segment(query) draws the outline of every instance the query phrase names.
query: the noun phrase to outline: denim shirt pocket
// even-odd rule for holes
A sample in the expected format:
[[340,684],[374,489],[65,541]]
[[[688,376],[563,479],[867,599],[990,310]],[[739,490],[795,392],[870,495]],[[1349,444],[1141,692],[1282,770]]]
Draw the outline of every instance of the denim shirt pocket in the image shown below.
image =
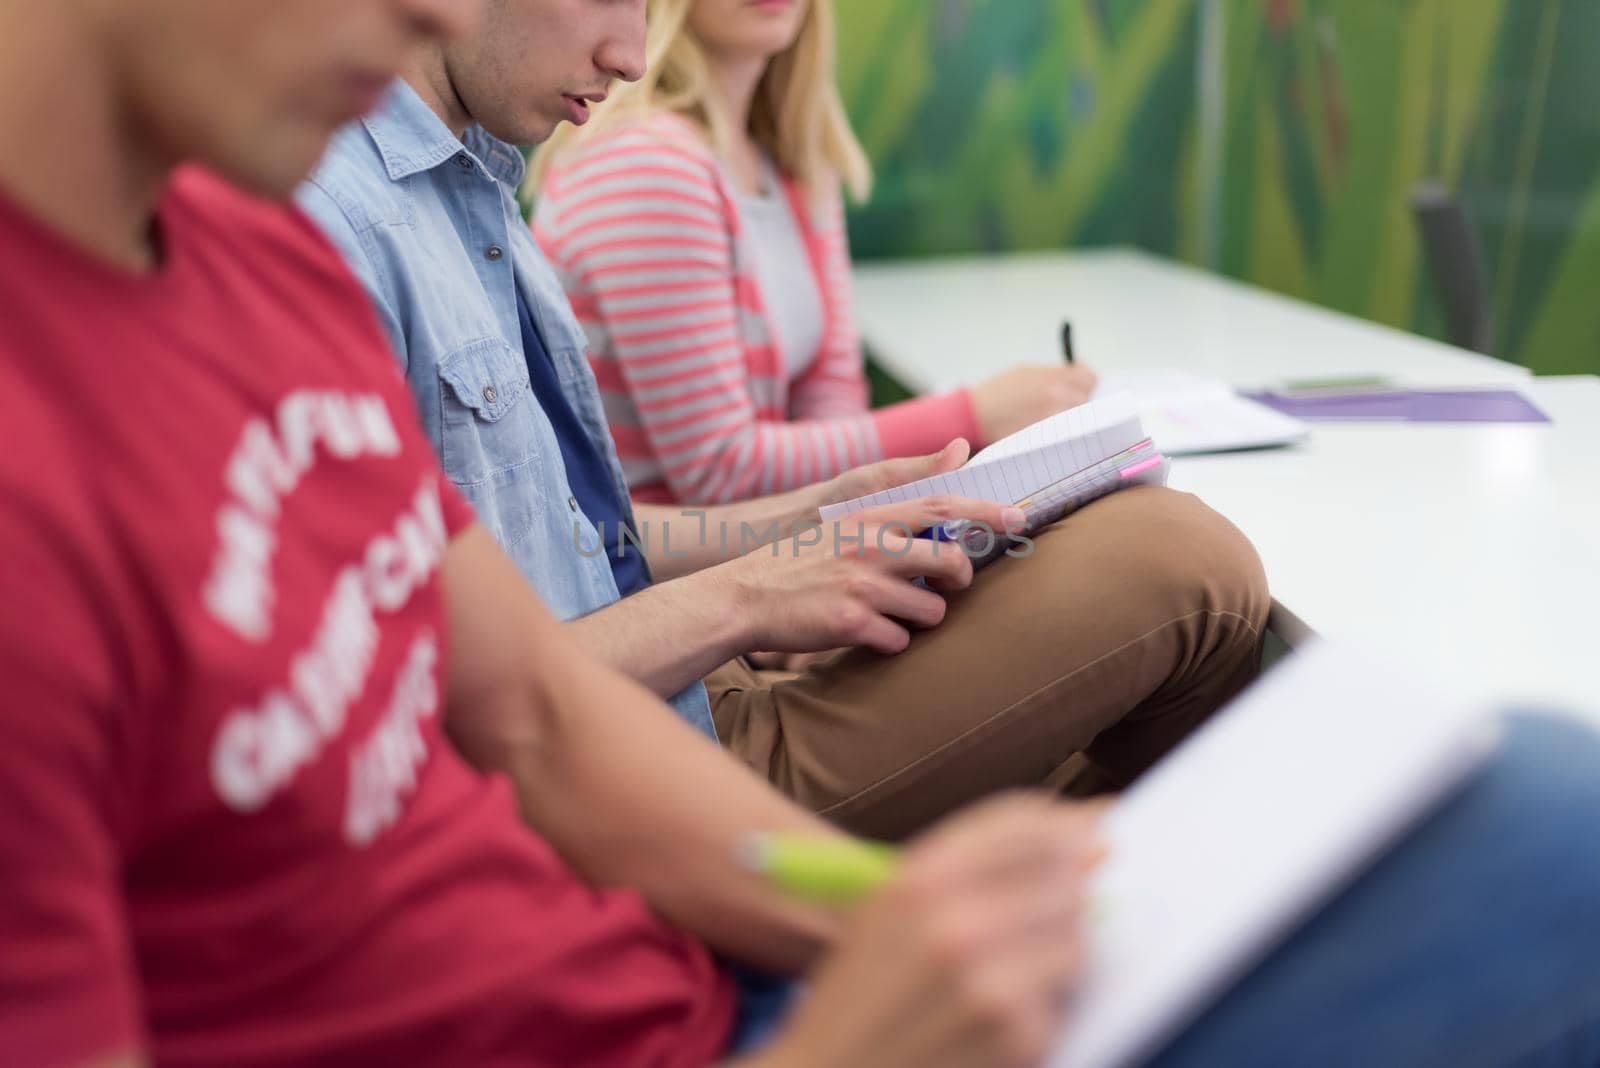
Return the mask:
[[545,504],[542,449],[556,445],[542,440],[551,435],[532,398],[528,371],[522,355],[499,337],[472,340],[443,356],[437,366],[442,385],[440,407],[440,461],[447,474],[471,502],[480,520],[508,550],[528,536]]

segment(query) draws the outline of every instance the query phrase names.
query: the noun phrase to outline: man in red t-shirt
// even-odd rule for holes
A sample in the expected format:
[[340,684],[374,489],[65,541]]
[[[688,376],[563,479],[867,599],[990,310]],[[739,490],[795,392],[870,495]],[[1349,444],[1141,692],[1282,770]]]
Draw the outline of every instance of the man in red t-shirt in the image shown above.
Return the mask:
[[[411,48],[470,24],[477,0],[0,0],[0,760],[0,1064],[694,1066],[743,1050],[768,1018],[754,982],[741,1002],[713,953],[777,973],[806,973],[810,989],[746,1068],[1036,1064],[1062,1026],[1080,951],[1078,900],[1095,851],[1089,815],[1038,797],[980,805],[912,843],[893,882],[851,917],[786,902],[734,860],[753,830],[833,834],[705,741],[659,702],[576,649],[438,472],[365,296],[304,218],[282,204],[338,125],[372,103]],[[1594,948],[1600,936],[1600,870],[1592,843],[1600,790],[1595,736],[1546,724],[1420,835],[1257,972],[1162,1064],[1458,1063],[1468,1054],[1487,1063],[1596,1048]],[[546,0],[576,15],[625,8],[642,29],[643,0]]]
[[[355,1064],[695,1065],[723,1056],[736,1026],[734,989],[712,952],[791,974],[818,962],[843,920],[781,899],[735,863],[736,844],[756,829],[833,834],[696,735],[657,701],[575,649],[437,470],[365,296],[308,222],[280,202],[308,172],[333,129],[372,105],[410,49],[470,24],[472,0],[60,0],[0,5],[0,270],[6,281],[0,330],[0,836],[0,1063],[47,1066],[149,1059],[166,1064]],[[851,923],[850,948],[829,955],[801,1009],[761,1056],[771,1065],[945,1060],[987,1063],[1040,1050],[1057,1027],[1077,948],[1074,886],[1090,860],[1088,817],[1047,801],[1007,799],[968,814],[913,849],[898,884]]]

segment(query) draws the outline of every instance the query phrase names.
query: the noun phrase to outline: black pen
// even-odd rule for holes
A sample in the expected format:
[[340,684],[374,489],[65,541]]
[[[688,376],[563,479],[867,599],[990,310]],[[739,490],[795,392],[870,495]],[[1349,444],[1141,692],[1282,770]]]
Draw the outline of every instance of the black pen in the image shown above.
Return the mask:
[[1075,364],[1075,360],[1072,337],[1072,329],[1070,321],[1064,321],[1061,328],[1061,343],[1064,360],[1069,365]]

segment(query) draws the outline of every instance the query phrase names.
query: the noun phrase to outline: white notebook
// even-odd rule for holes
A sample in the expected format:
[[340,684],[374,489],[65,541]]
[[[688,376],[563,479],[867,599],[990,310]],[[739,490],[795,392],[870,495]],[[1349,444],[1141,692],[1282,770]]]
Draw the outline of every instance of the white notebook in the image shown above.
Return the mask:
[[1131,392],[1143,424],[1158,450],[1169,456],[1241,450],[1295,444],[1308,436],[1308,428],[1303,422],[1239,395],[1224,382],[1175,369],[1155,371],[1114,373],[1103,376],[1095,397]]
[[957,470],[822,508],[821,519],[826,523],[862,509],[935,495],[951,495],[1020,506],[1028,513],[1030,529],[1059,517],[1062,512],[1126,485],[1166,482],[1167,464],[1151,447],[1130,394],[1120,394],[1084,404],[1039,421],[979,452]]
[[1103,829],[1112,853],[1090,887],[1089,966],[1067,1030],[1049,1068],[1118,1068],[1150,1055],[1213,1002],[1300,922],[1347,884],[1486,759],[1499,739],[1498,720],[1487,703],[1451,694],[1450,689],[1368,653],[1330,642],[1316,642],[1283,662],[1142,778],[1112,807]]

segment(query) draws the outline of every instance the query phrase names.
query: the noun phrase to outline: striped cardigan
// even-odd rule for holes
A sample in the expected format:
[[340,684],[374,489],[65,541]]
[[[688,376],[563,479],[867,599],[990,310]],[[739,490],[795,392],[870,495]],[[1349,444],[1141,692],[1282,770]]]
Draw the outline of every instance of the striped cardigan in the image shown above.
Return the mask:
[[806,370],[791,382],[769,317],[731,180],[693,124],[679,115],[662,112],[591,140],[557,161],[540,192],[533,223],[535,235],[559,273],[590,345],[590,360],[631,492],[642,502],[724,503],[803,486],[879,458],[933,452],[959,434],[978,444],[971,396],[964,390],[871,411],[851,302],[848,247],[839,192],[812,204],[791,181],[784,184],[811,257],[826,319],[820,351]]

